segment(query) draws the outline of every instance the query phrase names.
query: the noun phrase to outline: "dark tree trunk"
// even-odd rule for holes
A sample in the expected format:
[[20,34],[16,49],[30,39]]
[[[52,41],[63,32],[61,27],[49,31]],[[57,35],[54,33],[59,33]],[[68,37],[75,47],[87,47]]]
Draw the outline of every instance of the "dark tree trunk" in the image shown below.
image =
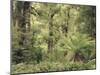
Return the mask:
[[30,4],[31,3],[27,2],[18,1],[17,4],[17,12],[15,12],[19,15],[16,16],[18,21],[18,30],[20,33],[19,37],[20,37],[19,45],[22,47],[25,47],[27,38],[26,35],[26,33],[30,31],[30,12],[29,14],[30,10]]

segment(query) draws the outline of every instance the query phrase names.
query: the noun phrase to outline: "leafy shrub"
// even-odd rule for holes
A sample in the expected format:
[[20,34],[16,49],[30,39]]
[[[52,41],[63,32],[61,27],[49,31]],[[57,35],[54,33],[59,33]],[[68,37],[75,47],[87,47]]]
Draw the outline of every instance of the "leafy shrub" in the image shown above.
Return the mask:
[[[77,32],[75,33],[70,33],[66,39],[65,38],[66,44],[65,46],[66,48],[70,53],[67,54],[69,54],[71,58],[70,59],[79,60],[83,60],[83,59],[87,60],[91,58],[90,57],[92,53],[93,51],[94,53],[95,47],[95,41],[86,34],[82,34],[82,33]],[[69,58],[69,56],[67,57]]]

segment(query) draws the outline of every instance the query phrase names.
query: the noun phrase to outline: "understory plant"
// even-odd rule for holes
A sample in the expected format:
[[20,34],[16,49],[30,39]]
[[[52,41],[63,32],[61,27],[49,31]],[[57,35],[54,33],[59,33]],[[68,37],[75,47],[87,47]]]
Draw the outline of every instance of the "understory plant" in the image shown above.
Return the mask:
[[95,59],[95,40],[94,40],[86,34],[78,33],[80,32],[74,32],[76,33],[72,33],[68,34],[67,38],[65,39],[66,43],[65,47],[68,52],[66,59],[70,61],[85,61],[89,60],[93,58]]

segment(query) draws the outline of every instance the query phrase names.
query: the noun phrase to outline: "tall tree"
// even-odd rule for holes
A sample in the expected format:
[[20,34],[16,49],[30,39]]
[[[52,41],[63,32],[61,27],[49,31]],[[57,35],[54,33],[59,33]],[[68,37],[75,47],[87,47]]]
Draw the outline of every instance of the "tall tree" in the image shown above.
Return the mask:
[[23,55],[25,55],[24,52],[26,50],[21,50],[24,49],[28,49],[31,44],[30,37],[28,36],[30,33],[30,2],[16,1],[12,1],[13,3],[13,8],[12,6],[13,14],[12,21],[13,19],[12,23],[12,27],[13,31],[12,30],[13,34],[12,36],[13,44],[12,42],[13,54],[12,52],[13,55],[14,63],[18,63],[22,61],[23,61],[23,60],[25,56]]
[[30,2],[26,2],[18,1],[16,7],[17,7],[17,11],[18,15],[17,14],[18,24],[18,30],[20,33],[19,37],[20,37],[19,45],[23,47],[25,47],[26,43],[27,45],[27,41],[28,37],[27,39],[26,35],[30,30]]

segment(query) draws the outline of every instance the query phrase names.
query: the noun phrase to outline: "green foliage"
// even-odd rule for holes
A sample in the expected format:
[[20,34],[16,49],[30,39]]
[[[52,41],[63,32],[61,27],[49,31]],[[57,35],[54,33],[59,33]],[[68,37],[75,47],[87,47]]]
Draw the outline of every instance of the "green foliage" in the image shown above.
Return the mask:
[[95,37],[96,31],[95,33],[96,21],[95,22],[96,17],[95,14],[96,16],[95,10],[96,10],[94,6],[85,6],[62,4],[44,3],[32,2],[34,3],[26,2],[20,2],[14,1],[13,4],[12,11],[13,9],[12,22],[11,24],[12,30],[12,72],[13,74],[20,73],[39,72],[61,71],[69,71],[80,70],[91,69],[95,69],[95,60],[96,56],[95,45]]
[[78,25],[79,29],[78,29],[80,32],[87,33],[91,36],[94,37],[96,36],[96,8],[94,5],[93,7],[89,6],[85,7],[86,6],[80,6],[80,13],[79,11],[80,16],[78,17],[77,22],[79,23],[79,27]]
[[43,49],[39,47],[35,48],[33,50],[34,53],[33,54],[33,60],[34,60],[38,63],[40,63],[40,61],[42,61],[43,56],[42,58],[43,54],[42,51]]
[[23,63],[18,64],[16,65],[12,65],[13,70],[12,68],[12,74],[25,73],[30,73],[33,72],[31,73],[36,72],[45,72],[58,71],[70,71],[83,70],[95,69],[95,63],[93,63],[95,61],[91,62],[91,63],[93,64],[89,64],[90,62],[88,63],[67,63],[53,62],[49,62],[46,61],[42,62],[38,64],[34,65],[35,64],[27,64],[27,65]]
[[[73,56],[72,54],[73,58],[75,59],[79,58],[78,57],[83,60],[83,59],[88,60],[89,60],[92,53],[95,49],[95,41],[91,39],[93,38],[90,37],[86,34],[82,34],[78,32],[74,32],[76,33],[69,33],[68,37],[65,39],[66,45],[65,46],[68,51],[72,52]],[[69,54],[70,55],[71,57],[71,54]]]

